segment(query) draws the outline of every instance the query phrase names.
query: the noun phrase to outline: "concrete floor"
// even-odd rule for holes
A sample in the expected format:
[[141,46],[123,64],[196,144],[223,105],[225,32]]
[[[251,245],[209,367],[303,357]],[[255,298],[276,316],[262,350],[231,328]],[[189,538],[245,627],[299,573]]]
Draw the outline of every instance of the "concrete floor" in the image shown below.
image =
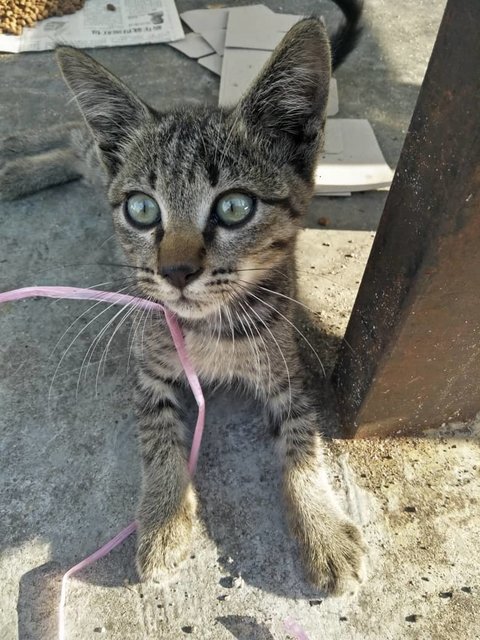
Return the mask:
[[[293,543],[288,538],[279,505],[276,463],[256,407],[250,400],[220,394],[208,399],[207,427],[197,477],[206,531],[168,590],[138,584],[135,576],[133,539],[71,581],[67,608],[68,638],[125,640],[199,638],[222,640],[282,640],[288,637],[282,623],[289,615],[303,626],[311,640],[480,639],[478,541],[480,534],[478,424],[454,425],[420,439],[351,442],[333,438],[330,445],[332,478],[353,518],[361,524],[370,546],[370,579],[357,596],[327,600],[304,583]],[[88,303],[37,300],[0,307],[0,433],[0,579],[0,639],[47,640],[55,637],[60,575],[126,525],[133,518],[139,483],[139,462],[135,442],[128,366],[128,328],[118,333],[96,383],[102,347],[97,349],[83,379],[78,375],[89,344],[109,316],[108,312],[87,328],[55,370],[75,334],[73,329],[57,343],[68,326],[89,307]],[[445,1],[367,0],[365,35],[358,50],[338,73],[341,116],[369,118],[390,165],[395,166],[442,13]],[[98,264],[113,258],[112,227],[101,197],[78,182],[0,207],[0,288],[4,290],[36,283],[91,286],[116,276]],[[305,327],[320,346],[328,370],[349,315],[386,194],[373,192],[346,199],[316,199],[300,240],[301,297],[315,311],[315,326]],[[0,57],[0,136],[18,129],[44,126],[77,117],[50,53]],[[218,79],[168,46],[97,50],[94,54],[155,105],[164,106],[180,102],[217,102]],[[311,375],[324,401],[324,416],[330,436],[337,433],[330,391],[312,363]],[[317,2],[264,2],[274,10],[311,13]],[[208,5],[197,0],[178,0],[179,11]],[[95,315],[92,310],[77,322],[77,333]],[[321,3],[331,24],[336,19],[329,3]],[[321,215],[331,220],[326,231],[315,223]]]

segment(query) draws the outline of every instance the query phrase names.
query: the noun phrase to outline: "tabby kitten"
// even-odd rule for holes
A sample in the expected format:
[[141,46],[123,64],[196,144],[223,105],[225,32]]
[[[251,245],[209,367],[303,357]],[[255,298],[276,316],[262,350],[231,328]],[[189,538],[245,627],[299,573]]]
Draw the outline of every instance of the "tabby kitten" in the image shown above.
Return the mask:
[[[57,49],[58,62],[88,125],[88,135],[79,126],[66,133],[61,127],[43,135],[59,148],[26,159],[14,160],[4,167],[1,183],[6,196],[79,177],[100,158],[119,242],[136,273],[139,294],[166,305],[177,315],[193,365],[204,383],[240,383],[262,397],[283,466],[283,491],[291,531],[299,542],[307,574],[313,584],[333,594],[341,594],[361,578],[365,547],[358,529],[342,514],[322,468],[322,445],[313,401],[306,391],[294,333],[295,241],[312,194],[314,166],[322,144],[332,60],[330,43],[323,22],[312,17],[299,22],[287,34],[249,91],[234,110],[186,107],[167,113],[154,111],[94,59],[72,48]],[[196,495],[188,470],[185,428],[179,413],[179,393],[185,384],[185,376],[163,319],[146,326],[142,347],[137,345],[137,380],[135,392],[143,467],[143,489],[138,511],[138,571],[143,578],[161,580],[189,553],[196,515]],[[348,53],[358,32],[359,2],[341,2],[356,10],[332,40],[334,67]],[[36,152],[46,145],[39,137]]]

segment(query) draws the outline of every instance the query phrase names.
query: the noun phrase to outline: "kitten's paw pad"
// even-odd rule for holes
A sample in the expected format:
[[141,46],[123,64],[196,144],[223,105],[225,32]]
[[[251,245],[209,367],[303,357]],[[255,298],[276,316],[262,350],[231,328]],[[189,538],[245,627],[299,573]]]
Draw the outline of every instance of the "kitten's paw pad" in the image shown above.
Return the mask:
[[138,572],[142,580],[152,580],[158,582],[166,582],[175,572],[178,567],[187,556],[191,548],[193,524],[191,518],[185,517],[178,517],[167,523],[143,527],[141,523],[139,529],[139,540],[136,559]]
[[315,586],[331,595],[337,596],[347,593],[356,591],[359,585],[365,579],[365,561],[367,549],[359,530],[353,523],[343,520],[331,522],[329,529],[329,536],[326,540],[324,529],[321,536],[312,537],[303,547],[303,553],[308,577]]

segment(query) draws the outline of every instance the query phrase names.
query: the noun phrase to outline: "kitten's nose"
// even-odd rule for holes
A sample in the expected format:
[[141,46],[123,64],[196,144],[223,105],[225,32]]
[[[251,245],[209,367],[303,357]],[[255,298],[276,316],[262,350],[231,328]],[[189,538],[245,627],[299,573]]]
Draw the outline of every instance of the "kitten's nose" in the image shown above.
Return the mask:
[[202,273],[203,269],[197,265],[184,263],[186,264],[174,264],[161,267],[160,271],[161,275],[173,285],[179,289],[183,289],[194,280]]

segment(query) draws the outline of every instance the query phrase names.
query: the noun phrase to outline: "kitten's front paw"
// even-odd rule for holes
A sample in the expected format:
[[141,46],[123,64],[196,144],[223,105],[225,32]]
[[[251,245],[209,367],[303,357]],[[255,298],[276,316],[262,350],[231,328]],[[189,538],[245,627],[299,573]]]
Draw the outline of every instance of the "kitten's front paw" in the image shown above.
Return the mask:
[[191,548],[195,514],[195,505],[193,500],[186,500],[173,517],[165,521],[152,517],[151,512],[145,517],[145,509],[140,508],[138,535],[138,545],[136,559],[138,573],[142,580],[152,580],[158,582],[166,582],[178,566],[187,556]]
[[365,557],[367,549],[359,529],[352,523],[346,520],[333,518],[328,521],[323,520],[320,527],[313,527],[302,539],[302,553],[308,577],[315,586],[331,595],[338,596],[350,591],[355,591],[359,583],[363,581]]

